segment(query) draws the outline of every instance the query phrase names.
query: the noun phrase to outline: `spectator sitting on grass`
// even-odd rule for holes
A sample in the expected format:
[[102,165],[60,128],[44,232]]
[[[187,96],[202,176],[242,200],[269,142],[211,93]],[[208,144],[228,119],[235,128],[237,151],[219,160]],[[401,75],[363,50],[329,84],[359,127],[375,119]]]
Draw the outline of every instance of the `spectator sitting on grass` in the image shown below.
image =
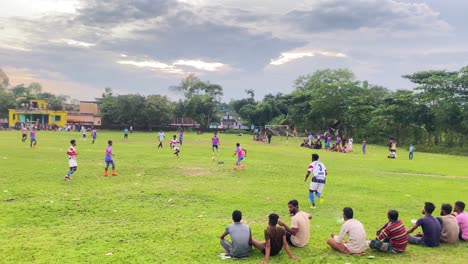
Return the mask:
[[378,230],[376,234],[377,235],[376,239],[370,241],[370,247],[384,252],[393,253],[401,253],[406,249],[408,242],[406,231],[402,221],[398,219],[398,211],[394,210],[389,210],[387,215],[389,222],[387,223]]
[[[242,215],[241,211],[235,210],[232,214],[232,218],[234,223],[226,227],[225,231],[220,237],[220,243],[224,249],[227,254],[235,258],[243,258],[248,257],[251,250],[251,243],[252,239],[250,227],[247,225],[241,223]],[[231,243],[224,239],[228,234],[230,235],[232,243]]]
[[[435,204],[428,202],[426,202],[422,212],[425,216],[425,217],[418,219],[416,223],[407,231],[408,237],[408,242],[411,244],[415,244],[430,247],[438,247],[440,244],[441,230],[441,226],[438,220],[433,217],[432,213],[435,209]],[[408,235],[420,226],[422,227],[423,233],[419,233],[415,236]]]

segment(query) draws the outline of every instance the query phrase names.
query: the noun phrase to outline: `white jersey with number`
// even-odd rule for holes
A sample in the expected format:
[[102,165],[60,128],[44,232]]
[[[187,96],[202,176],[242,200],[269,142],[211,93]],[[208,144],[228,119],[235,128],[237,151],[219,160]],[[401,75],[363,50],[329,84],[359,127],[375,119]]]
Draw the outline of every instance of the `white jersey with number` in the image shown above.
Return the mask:
[[312,172],[314,176],[317,180],[325,180],[326,174],[326,168],[324,164],[319,161],[313,161],[308,167],[308,172]]

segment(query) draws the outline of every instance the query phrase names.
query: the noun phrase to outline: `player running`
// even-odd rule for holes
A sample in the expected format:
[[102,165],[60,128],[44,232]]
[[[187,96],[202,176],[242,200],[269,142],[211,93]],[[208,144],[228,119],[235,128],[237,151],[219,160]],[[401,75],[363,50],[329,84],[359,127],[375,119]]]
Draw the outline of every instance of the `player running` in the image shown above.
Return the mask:
[[65,181],[70,181],[71,179],[71,175],[77,170],[77,166],[76,155],[78,154],[75,149],[76,144],[76,140],[71,140],[70,143],[71,145],[67,152],[68,157],[69,161],[69,170],[66,175],[65,177]]
[[312,206],[309,208],[315,209],[314,191],[316,195],[320,200],[320,203],[324,203],[324,198],[322,194],[326,180],[327,170],[324,164],[318,161],[320,155],[316,154],[312,154],[312,163],[308,167],[307,172],[305,176],[304,182],[306,182],[311,172],[313,172],[313,176],[310,184],[309,193],[309,198],[311,202]]
[[[37,142],[36,137],[36,132],[34,126],[30,132],[30,147],[33,149],[37,148],[36,147]],[[33,144],[34,142],[34,146]]]
[[[244,171],[244,165],[241,163],[245,156],[246,157],[247,155],[247,150],[241,147],[240,144],[241,143],[236,143],[236,148],[234,154],[231,156],[235,156],[237,153],[237,156],[238,158],[235,166],[234,169],[236,171],[238,166],[240,166]],[[245,155],[244,154],[245,152]]]
[[218,139],[217,133],[214,133],[214,136],[212,138],[212,152],[214,155],[214,150],[216,147],[216,151],[219,156],[219,151],[218,147],[220,144],[219,137]]
[[112,176],[117,176],[116,172],[115,171],[115,164],[113,160],[112,145],[112,140],[108,140],[108,145],[106,149],[105,158],[106,165],[104,175],[105,177],[109,177],[108,172],[109,165],[112,165]]
[[179,157],[180,149],[177,145],[177,143],[179,143],[176,138],[176,135],[173,135],[173,139],[170,142],[170,146],[174,151],[174,153],[173,154],[177,156],[178,159]]
[[93,127],[92,134],[92,144],[94,144],[97,137],[97,130],[94,128]]
[[26,127],[22,127],[22,142],[25,142],[27,139],[27,129]]

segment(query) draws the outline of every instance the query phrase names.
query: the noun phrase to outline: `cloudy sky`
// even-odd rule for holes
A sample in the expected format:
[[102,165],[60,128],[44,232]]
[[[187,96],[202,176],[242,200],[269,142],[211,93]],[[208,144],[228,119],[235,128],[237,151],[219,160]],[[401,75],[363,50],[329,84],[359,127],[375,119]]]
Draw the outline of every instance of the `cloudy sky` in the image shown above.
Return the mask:
[[105,87],[110,87],[117,93],[163,94],[175,99],[178,95],[171,93],[168,87],[178,84],[188,73],[196,73],[200,78],[224,86],[224,100],[245,97],[244,89],[254,89],[258,100],[268,93],[291,92],[292,83],[298,76],[327,68],[351,68],[358,78],[393,89],[413,88],[401,75],[429,69],[457,69],[468,64],[468,30],[465,12],[468,8],[468,1],[464,0],[253,0],[17,0],[0,0],[0,66],[10,78],[12,84],[40,82],[45,90],[83,100],[90,100],[101,95]]

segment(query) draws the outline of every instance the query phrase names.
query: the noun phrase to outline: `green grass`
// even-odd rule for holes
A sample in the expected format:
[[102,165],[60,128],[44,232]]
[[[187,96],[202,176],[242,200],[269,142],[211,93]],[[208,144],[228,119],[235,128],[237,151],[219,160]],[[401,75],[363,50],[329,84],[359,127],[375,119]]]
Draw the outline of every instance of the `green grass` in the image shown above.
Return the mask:
[[[250,136],[221,135],[221,154],[215,162],[211,161],[210,133],[199,135],[187,133],[180,159],[175,158],[168,147],[169,139],[162,150],[156,149],[156,133],[131,133],[128,142],[123,142],[121,132],[99,132],[96,144],[79,140],[80,133],[38,132],[38,148],[34,150],[20,140],[20,132],[7,131],[0,134],[0,263],[228,263],[234,260],[220,260],[219,255],[222,251],[218,237],[231,222],[231,212],[236,209],[243,211],[243,222],[249,224],[255,238],[262,240],[268,213],[275,212],[289,225],[287,202],[291,199],[297,199],[302,210],[309,211],[308,186],[303,179],[312,151],[297,147],[300,141],[278,142],[280,138],[274,138],[271,145],[252,141]],[[331,153],[319,150],[320,160],[328,167],[329,175],[325,189],[326,203],[312,212],[311,229],[311,240],[305,248],[291,250],[304,263],[462,263],[468,258],[468,243],[431,249],[410,245],[404,254],[393,256],[369,250],[366,256],[373,255],[375,259],[343,255],[328,248],[325,242],[331,232],[338,233],[341,225],[336,221],[341,217],[342,207],[349,206],[354,209],[356,218],[364,224],[369,239],[373,238],[376,230],[385,222],[387,209],[397,209],[407,228],[411,226],[410,220],[419,218],[424,201],[434,201],[438,215],[441,203],[453,203],[457,200],[468,202],[468,174],[466,157],[442,155],[417,152],[413,161],[407,160],[407,151],[400,148],[396,160],[387,160],[387,150],[383,147],[368,145],[368,155],[360,155],[359,146],[355,143],[356,154]],[[113,139],[118,177],[103,177],[103,158],[108,139]],[[78,169],[70,183],[63,180],[68,164],[66,151],[72,138],[77,139]],[[231,157],[236,142],[240,142],[249,151],[245,161],[246,171],[232,171],[235,158]],[[248,259],[240,263],[259,263],[264,256],[256,249]],[[284,252],[270,259],[271,263],[292,263]],[[7,198],[15,199],[6,203]]]

